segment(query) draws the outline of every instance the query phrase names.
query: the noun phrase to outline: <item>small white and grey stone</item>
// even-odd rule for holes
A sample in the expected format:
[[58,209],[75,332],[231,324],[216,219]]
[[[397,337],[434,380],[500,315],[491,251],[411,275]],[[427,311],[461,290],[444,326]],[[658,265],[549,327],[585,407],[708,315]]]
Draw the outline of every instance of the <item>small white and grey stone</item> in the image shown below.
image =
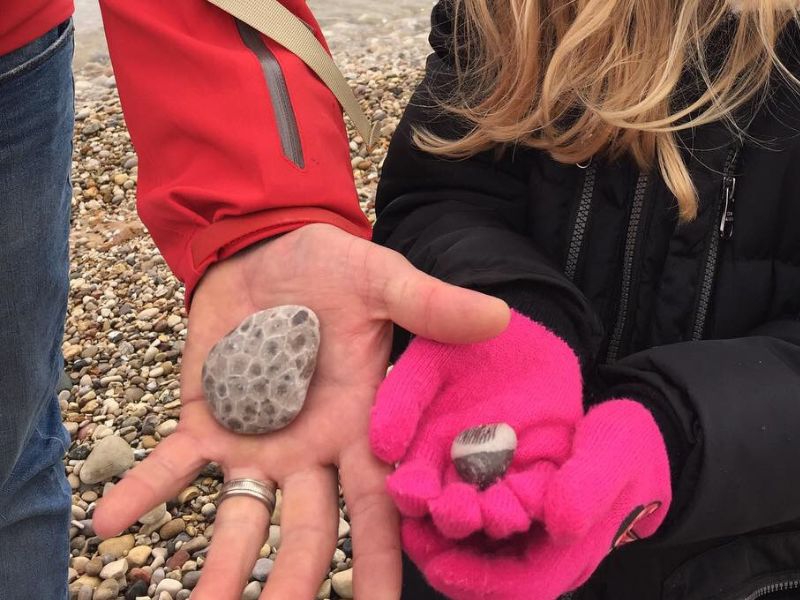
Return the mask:
[[274,561],[268,558],[259,558],[256,562],[252,571],[251,577],[257,581],[261,582],[265,582],[273,569]]
[[277,430],[286,426],[298,415],[304,404],[307,390],[315,368],[320,339],[318,318],[310,309],[300,306],[280,306],[255,313],[247,318],[233,331],[219,341],[210,352],[203,368],[203,384],[205,395],[217,420],[227,428],[238,433],[259,434]]
[[157,584],[156,591],[156,595],[161,594],[161,592],[166,591],[170,593],[170,595],[174,597],[183,587],[182,583],[177,580],[169,578],[164,578]]
[[512,461],[517,445],[517,437],[513,428],[504,423],[494,424],[482,425],[465,430],[456,437],[451,448],[451,457],[461,478],[468,483],[474,484],[484,490],[504,475]]

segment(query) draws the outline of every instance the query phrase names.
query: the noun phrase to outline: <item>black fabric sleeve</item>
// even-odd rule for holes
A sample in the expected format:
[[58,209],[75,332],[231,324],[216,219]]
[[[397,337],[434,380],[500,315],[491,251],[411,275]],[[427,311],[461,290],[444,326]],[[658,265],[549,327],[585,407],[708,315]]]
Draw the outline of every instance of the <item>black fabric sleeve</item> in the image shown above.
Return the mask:
[[[465,132],[455,118],[445,113],[435,99],[453,82],[440,25],[430,37],[438,52],[429,57],[425,79],[414,94],[393,138],[383,170],[376,201],[377,220],[373,240],[403,254],[419,269],[449,283],[494,294],[562,336],[585,361],[596,355],[602,336],[600,323],[584,295],[530,240],[526,230],[530,197],[528,180],[530,152],[521,157],[509,151],[501,156],[494,152],[485,152],[465,160],[452,160],[432,155],[421,150],[413,140],[413,132],[421,127],[445,137],[454,138]],[[408,342],[407,333],[397,332],[394,355]]]
[[600,372],[614,394],[629,392],[652,411],[667,440],[671,461],[677,456],[679,473],[673,492],[674,498],[670,515],[654,540],[669,544],[689,543],[754,531],[800,519],[800,480],[797,476],[800,457],[800,320],[787,319],[766,324],[750,336],[736,339],[690,342],[652,348],[628,357]]

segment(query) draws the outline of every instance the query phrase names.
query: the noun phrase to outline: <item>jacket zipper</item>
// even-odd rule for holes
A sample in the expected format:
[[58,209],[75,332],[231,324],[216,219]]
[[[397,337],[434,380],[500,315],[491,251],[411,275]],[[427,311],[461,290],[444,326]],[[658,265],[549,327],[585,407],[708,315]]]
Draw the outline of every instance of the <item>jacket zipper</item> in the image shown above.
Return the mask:
[[711,234],[694,322],[691,340],[697,341],[702,339],[705,331],[719,258],[721,245],[721,240],[728,240],[732,238],[733,234],[736,179],[735,170],[740,148],[737,144],[728,154],[723,171],[723,182],[719,208],[719,229]]
[[744,600],[757,600],[766,596],[774,593],[800,589],[800,580],[790,581],[770,584],[759,588],[743,599]]
[[584,245],[595,188],[597,168],[593,162],[586,169],[580,198],[574,222],[573,230],[568,249],[565,265],[565,274],[571,281],[575,281]]
[[274,54],[263,41],[259,32],[242,21],[236,19],[236,24],[242,40],[258,59],[269,90],[278,131],[283,153],[288,159],[300,168],[304,168],[304,156],[296,117],[291,102],[285,77],[279,63]]
[[648,181],[648,175],[641,173],[637,182],[626,237],[622,277],[617,318],[606,356],[606,362],[611,363],[616,361],[619,356],[623,337],[628,318],[633,280],[634,261],[638,243],[638,239],[642,218],[645,198]]

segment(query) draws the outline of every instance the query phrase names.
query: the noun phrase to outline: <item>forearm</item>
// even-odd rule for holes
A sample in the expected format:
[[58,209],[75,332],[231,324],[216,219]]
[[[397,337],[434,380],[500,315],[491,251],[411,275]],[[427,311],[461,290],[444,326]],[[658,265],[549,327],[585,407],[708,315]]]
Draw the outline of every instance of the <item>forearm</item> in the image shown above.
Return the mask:
[[[172,2],[103,0],[101,5],[125,115],[139,159],[138,207],[141,216],[175,274],[187,284],[187,298],[208,266],[257,241],[311,223],[329,223],[366,238],[370,228],[359,207],[352,177],[346,133],[338,102],[324,84],[294,55],[256,33],[248,38],[234,18],[209,3],[196,0],[177,0]],[[288,0],[284,4],[311,26],[321,40],[321,33],[304,2]],[[264,53],[283,76],[276,79],[265,77]],[[288,112],[275,106],[276,84],[288,98]],[[261,54],[254,52],[253,44],[261,44]],[[295,127],[286,128],[287,118]]]

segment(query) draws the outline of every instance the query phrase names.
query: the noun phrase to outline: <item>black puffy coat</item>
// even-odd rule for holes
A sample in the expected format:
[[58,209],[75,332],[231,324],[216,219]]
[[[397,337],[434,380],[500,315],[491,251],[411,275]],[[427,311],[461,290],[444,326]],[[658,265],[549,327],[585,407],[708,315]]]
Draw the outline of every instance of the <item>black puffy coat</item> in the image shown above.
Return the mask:
[[[674,500],[667,520],[654,538],[626,546],[610,555],[584,588],[572,595],[577,600],[740,600],[800,598],[800,94],[777,76],[766,101],[745,115],[748,135],[742,139],[722,123],[700,127],[683,135],[686,159],[701,201],[697,220],[679,224],[675,201],[658,173],[640,173],[631,159],[609,162],[597,157],[588,168],[557,163],[543,152],[520,148],[485,153],[463,161],[442,160],[422,152],[411,141],[412,126],[423,125],[442,135],[459,135],[459,124],[436,108],[430,93],[452,84],[450,22],[441,3],[434,10],[432,44],[425,80],[417,91],[391,144],[378,194],[375,240],[405,254],[417,267],[443,280],[497,295],[563,335],[583,358],[589,403],[627,394],[651,408],[666,438],[673,474]],[[800,75],[800,34],[793,24],[782,43],[785,64]],[[430,597],[409,574],[406,597],[419,600]]]

